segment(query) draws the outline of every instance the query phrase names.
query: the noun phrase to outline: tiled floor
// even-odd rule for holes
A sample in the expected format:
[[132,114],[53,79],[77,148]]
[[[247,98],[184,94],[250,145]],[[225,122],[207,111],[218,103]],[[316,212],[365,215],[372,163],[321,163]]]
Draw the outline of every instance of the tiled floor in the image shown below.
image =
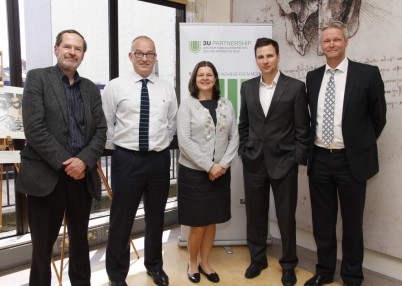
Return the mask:
[[[234,249],[239,256],[235,259],[241,258],[237,263],[235,272],[231,266],[231,273],[225,273],[225,263],[221,260],[216,258],[222,256],[223,249],[217,247],[212,254],[216,256],[213,260],[223,279],[219,284],[220,286],[267,285],[272,286],[281,285],[280,280],[280,269],[277,261],[280,257],[281,253],[281,246],[279,240],[274,240],[273,244],[268,247],[268,254],[270,257],[270,266],[267,271],[263,271],[260,277],[250,280],[243,278],[243,273],[249,262],[246,247]],[[174,226],[165,230],[163,241],[170,245],[165,247],[167,249],[165,255],[169,255],[165,264],[169,269],[167,271],[171,277],[171,286],[180,285],[192,285],[187,280],[185,274],[185,269],[187,254],[185,248],[177,248],[175,243],[180,233],[180,226]],[[142,257],[138,260],[133,256],[129,277],[127,281],[129,285],[153,285],[152,281],[145,273],[145,269],[143,265],[143,238],[139,235],[134,241],[136,247]],[[105,250],[105,244],[91,249],[92,286],[104,286],[108,285],[106,271],[104,270]],[[314,272],[316,259],[315,252],[298,247],[298,253],[300,262],[299,262],[297,275],[299,279],[297,285],[303,285],[305,280],[309,278],[311,274],[307,272]],[[0,273],[0,285],[23,286],[28,285],[29,270],[29,266],[27,265],[1,272]],[[401,286],[402,282],[376,273],[365,269],[365,280],[362,286]],[[63,280],[63,285],[70,285],[68,281],[67,267],[64,267]],[[335,286],[342,285],[342,281],[337,273],[335,278],[335,282],[328,285]],[[55,275],[53,275],[52,285],[58,285]],[[178,276],[183,277],[182,282],[178,283],[176,276],[176,271]],[[207,281],[203,281],[198,285],[212,285]],[[64,266],[68,265],[67,259]],[[337,272],[339,273],[339,264]],[[233,277],[237,279],[230,280]]]

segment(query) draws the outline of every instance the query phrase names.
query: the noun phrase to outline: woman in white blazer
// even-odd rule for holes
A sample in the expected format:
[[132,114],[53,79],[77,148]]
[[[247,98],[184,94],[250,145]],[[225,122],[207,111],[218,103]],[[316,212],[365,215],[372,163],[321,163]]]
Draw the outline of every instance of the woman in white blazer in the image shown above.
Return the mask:
[[200,272],[211,282],[219,283],[219,276],[209,264],[209,258],[216,232],[216,224],[226,222],[231,218],[230,207],[230,165],[237,153],[239,139],[236,118],[231,102],[225,98],[220,96],[219,78],[216,69],[213,64],[207,61],[202,61],[195,66],[189,84],[190,97],[182,100],[177,116],[177,132],[180,150],[178,184],[178,209],[179,223],[189,226],[188,242],[189,260],[187,274],[190,281],[194,283],[200,282]]

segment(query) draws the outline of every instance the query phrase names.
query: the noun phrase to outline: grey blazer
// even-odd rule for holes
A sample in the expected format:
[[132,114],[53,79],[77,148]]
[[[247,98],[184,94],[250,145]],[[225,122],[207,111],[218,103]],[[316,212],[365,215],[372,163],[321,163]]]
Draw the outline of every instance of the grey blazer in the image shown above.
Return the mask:
[[281,73],[279,77],[268,113],[265,115],[262,108],[259,97],[260,75],[243,83],[241,87],[241,107],[239,119],[239,130],[240,140],[239,153],[242,157],[244,167],[251,171],[258,170],[262,163],[266,164],[269,175],[274,179],[281,179],[297,164],[307,165],[307,156],[310,119],[307,104],[306,88],[304,83],[296,79],[287,76]]
[[[35,196],[45,196],[51,193],[55,187],[62,167],[62,162],[71,157],[65,147],[67,142],[68,126],[67,103],[61,79],[58,75],[58,70],[57,66],[32,70],[28,73],[22,101],[22,110],[24,130],[26,138],[26,145],[21,152],[21,170],[17,178],[16,191]],[[87,167],[86,181],[89,193],[96,199],[100,199],[101,193],[100,179],[96,167],[97,162],[103,152],[106,140],[106,123],[102,108],[100,92],[97,86],[87,79],[81,77],[80,90],[83,98],[86,118],[85,135],[85,148],[76,156],[86,163]]]

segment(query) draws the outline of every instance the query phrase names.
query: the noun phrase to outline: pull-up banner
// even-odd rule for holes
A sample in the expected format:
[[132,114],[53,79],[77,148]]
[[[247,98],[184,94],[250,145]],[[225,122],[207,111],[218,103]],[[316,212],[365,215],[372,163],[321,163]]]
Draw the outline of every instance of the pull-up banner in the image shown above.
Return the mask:
[[[188,83],[195,65],[199,62],[205,60],[212,62],[217,69],[220,82],[221,95],[227,98],[231,101],[238,117],[240,108],[240,87],[242,82],[260,74],[255,60],[254,47],[257,38],[265,37],[272,38],[272,25],[262,24],[202,24],[180,23],[180,53],[181,87],[180,99],[183,99],[189,96],[188,87]],[[236,160],[231,168],[232,177],[231,188],[232,194],[231,207],[232,219],[226,223],[218,225],[214,245],[231,245],[246,244],[246,222],[242,165],[241,160]],[[184,245],[187,239],[187,227],[182,227],[179,239],[179,244]]]
[[182,99],[189,96],[188,89],[188,83],[193,69],[199,61],[207,60],[213,63],[217,69],[220,81],[221,95],[231,100],[238,116],[240,105],[240,95],[239,93],[241,82],[247,80],[260,74],[255,61],[254,51],[254,47],[256,39],[262,37],[272,38],[272,25],[246,24],[202,24],[180,23],[180,59],[181,81],[181,91],[180,98]]

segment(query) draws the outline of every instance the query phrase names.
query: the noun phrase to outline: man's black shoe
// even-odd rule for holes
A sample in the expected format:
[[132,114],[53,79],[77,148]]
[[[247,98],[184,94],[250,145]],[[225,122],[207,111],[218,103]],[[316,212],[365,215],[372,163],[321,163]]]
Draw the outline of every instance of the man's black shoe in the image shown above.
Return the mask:
[[109,285],[112,286],[128,286],[126,282],[124,281],[109,281]]
[[169,285],[169,281],[168,277],[165,272],[162,269],[154,272],[150,271],[147,271],[147,274],[152,277],[155,284],[159,286],[167,286]]
[[245,273],[245,277],[249,279],[253,278],[259,275],[261,275],[260,274],[262,270],[267,268],[269,266],[267,265],[263,265],[253,262],[252,262],[247,269]]
[[319,275],[316,274],[303,285],[306,286],[321,286],[325,284],[328,284],[333,282],[333,278],[331,278]]
[[293,286],[296,284],[297,280],[294,269],[283,269],[282,275],[282,279],[281,279],[283,286]]

